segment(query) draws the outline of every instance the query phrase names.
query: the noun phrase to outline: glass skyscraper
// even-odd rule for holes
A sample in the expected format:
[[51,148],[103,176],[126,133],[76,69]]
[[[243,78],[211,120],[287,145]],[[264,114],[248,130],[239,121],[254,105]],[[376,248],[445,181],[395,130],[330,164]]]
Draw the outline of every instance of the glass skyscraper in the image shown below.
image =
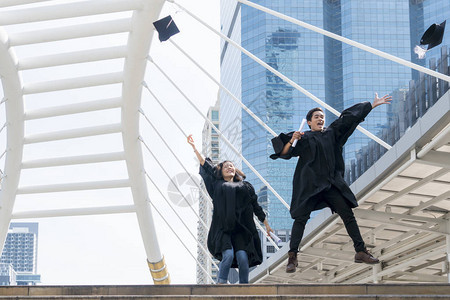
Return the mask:
[[[239,43],[246,49],[301,86],[339,111],[361,101],[372,101],[376,91],[380,96],[391,94],[394,99],[392,105],[381,106],[369,114],[362,126],[392,145],[397,141],[434,102],[430,99],[432,92],[426,92],[423,97],[417,94],[420,89],[417,85],[423,83],[422,91],[432,90],[438,83],[424,77],[411,69],[285,21],[251,7],[231,1],[222,1],[222,32]],[[428,67],[433,60],[439,60],[446,45],[450,43],[448,27],[442,44],[428,52],[425,59],[418,59],[413,50],[425,30],[433,23],[440,23],[450,18],[450,2],[446,0],[326,0],[322,1],[312,0],[253,0],[258,4],[401,58]],[[222,83],[231,90],[256,114],[277,133],[297,130],[308,110],[319,105],[242,53],[223,42],[221,66]],[[224,132],[229,139],[236,138],[243,155],[289,204],[291,196],[293,175],[296,159],[272,161],[269,156],[273,151],[270,140],[272,136],[245,112],[237,109],[234,103],[221,101],[221,128],[228,127],[235,120],[241,120],[239,133]],[[346,180],[351,183],[373,164],[386,150],[359,132],[355,132],[345,145]],[[288,211],[251,171],[243,164],[242,169],[259,194],[260,201],[267,209],[271,226],[275,229],[291,229],[292,221]],[[326,111],[326,126],[337,117]]]
[[[407,60],[411,60],[409,14],[409,1],[398,1],[382,0],[380,1],[338,1],[340,5],[331,4],[334,17],[338,15],[340,20],[337,33],[341,35],[371,47]],[[338,76],[340,79],[338,84],[342,93],[337,102],[340,110],[362,101],[372,101],[375,91],[381,96],[388,94],[392,94],[395,90],[407,88],[411,75],[411,69],[346,44],[338,43],[333,46],[334,51],[341,48],[341,53],[339,61],[341,72]],[[346,143],[344,155],[347,167],[347,181],[352,182],[366,169],[374,162],[374,154],[370,153],[368,146],[370,139],[357,130]],[[379,107],[368,115],[362,126],[384,140],[389,144],[393,144],[393,140],[388,138],[387,133],[391,132],[388,125],[396,116],[396,112],[386,105]],[[386,150],[377,145],[378,157]],[[329,95],[334,92],[327,87]],[[394,102],[400,100],[394,95]],[[358,161],[364,161],[364,164],[357,164]]]
[[[202,245],[204,249],[207,249],[207,243],[208,229],[210,225],[212,217],[212,205],[206,195],[206,189],[202,180],[201,185],[202,191],[199,192],[199,215],[203,222],[209,226],[206,229],[199,220],[197,230],[197,236],[198,242]],[[217,133],[208,122],[205,122],[202,134],[202,156],[211,158],[212,162],[215,164],[219,163],[219,138]],[[197,257],[200,264],[202,265],[203,269],[197,266],[197,284],[205,284],[210,283],[208,276],[209,274],[215,283],[217,282],[218,271],[214,267],[209,258],[210,257],[209,253],[206,253],[197,245]],[[207,115],[208,119],[217,127],[219,124],[219,109],[220,103],[218,100],[215,105],[209,108]],[[208,273],[207,275],[203,270],[204,268]]]
[[[320,98],[324,98],[324,41],[322,36],[250,7],[242,5],[242,46],[271,66]],[[311,107],[317,106],[314,102],[283,81],[247,56],[242,55],[242,101],[270,127],[276,132],[292,131],[299,126],[303,117]],[[273,152],[270,141],[273,136],[263,128],[245,112],[242,115],[242,153],[249,161],[274,188],[286,202],[290,202],[292,188],[291,183],[295,165],[295,161],[271,160],[268,156]],[[248,176],[248,180],[253,183],[260,196],[260,201],[267,205],[271,226],[276,229],[287,229],[291,227],[292,221],[288,211],[245,165],[243,169]],[[309,18],[312,25],[323,26],[323,10],[322,3],[317,1],[310,1],[306,10],[302,8],[300,1],[289,1],[289,5],[285,5],[283,1],[259,1],[258,3],[280,12],[287,14],[299,19]]]
[[[0,282],[0,285],[34,285],[40,282],[40,276],[37,272],[38,228],[38,223],[11,223],[9,229],[2,254],[0,260],[0,264],[2,264],[2,272],[4,282]],[[12,272],[15,276],[15,282],[10,280]]]
[[[219,130],[223,133],[234,146],[238,152],[242,151],[241,145],[242,139],[242,127],[241,108],[222,88],[219,92],[220,102],[220,126]],[[241,55],[240,51],[222,39],[221,42],[221,54],[220,59],[221,71],[221,82],[232,94],[238,97],[241,95]],[[234,41],[240,44],[241,32],[241,3],[233,1],[221,1],[221,16],[222,32]],[[220,143],[220,160],[231,160],[238,168],[242,169],[241,160],[237,154],[225,143]]]

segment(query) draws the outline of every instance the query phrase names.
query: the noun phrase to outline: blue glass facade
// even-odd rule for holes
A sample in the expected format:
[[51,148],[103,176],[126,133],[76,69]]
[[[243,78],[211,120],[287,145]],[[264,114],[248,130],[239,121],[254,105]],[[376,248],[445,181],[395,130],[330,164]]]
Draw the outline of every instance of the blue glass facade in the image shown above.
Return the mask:
[[[242,10],[242,33],[241,40],[243,47],[320,98],[324,98],[324,41],[322,36],[265,13],[243,5]],[[242,99],[245,105],[261,118],[267,125],[277,132],[294,130],[298,127],[302,119],[310,107],[317,106],[314,102],[283,81],[278,77],[245,55],[242,55]],[[281,160],[273,161],[268,156],[273,152],[270,141],[273,136],[263,128],[247,114],[242,112],[242,148],[243,154],[249,161],[274,188],[286,202],[290,203],[292,188],[292,175],[296,164],[295,160],[287,161]],[[260,4],[299,19],[308,19],[311,24],[321,27],[323,23],[322,1],[256,1]],[[271,226],[275,229],[290,229],[292,222],[288,211],[284,206],[261,182],[245,165],[243,169],[248,176],[248,180],[254,184],[257,191],[260,191],[260,201],[267,205]]]
[[[420,60],[416,58],[416,55],[412,54],[413,58],[413,62],[426,66],[430,66],[430,61],[439,58],[441,55],[442,45],[448,47],[450,44],[450,32],[449,28],[450,16],[450,1],[444,0],[428,0],[424,1],[412,1],[410,9],[411,19],[411,24],[416,25],[411,27],[412,42],[411,49],[418,44],[420,38],[426,29],[431,25],[435,23],[439,24],[446,20],[447,24],[442,44],[432,49],[426,53],[425,59]],[[414,70],[414,77],[418,79],[418,72]]]
[[[245,5],[241,5],[239,26],[241,43],[243,47],[339,111],[361,101],[372,101],[375,91],[380,95],[391,94],[394,99],[393,104],[379,107],[369,114],[362,126],[392,145],[404,134],[435,100],[430,100],[431,91],[426,93],[426,98],[415,97],[418,89],[412,79],[419,79],[424,77],[411,69],[290,23]],[[425,60],[418,60],[412,49],[428,26],[450,18],[450,2],[446,0],[367,0],[363,1],[349,0],[299,1],[281,0],[254,0],[253,2],[409,61],[428,66],[441,55],[441,46],[428,52]],[[296,130],[309,109],[319,105],[314,102],[242,53],[239,61],[241,68],[241,100],[277,133]],[[268,156],[273,152],[270,141],[272,136],[245,112],[241,112],[233,118],[242,120],[241,143],[243,155],[289,204],[292,190],[292,178],[296,161],[272,160]],[[344,154],[346,165],[346,179],[350,184],[375,162],[386,150],[358,131],[346,143]],[[243,170],[259,193],[260,201],[267,206],[270,223],[274,229],[291,229],[292,221],[287,210],[250,170],[243,163]],[[333,114],[327,113],[327,126],[336,118]],[[448,45],[450,41],[448,28],[442,45]],[[227,112],[226,104],[221,106],[221,116]],[[434,86],[431,80],[428,84],[431,90]],[[411,96],[411,90],[417,91]]]
[[[376,0],[378,1],[341,1],[341,23],[343,36],[406,60],[411,60],[409,14],[409,1]],[[343,95],[343,107],[345,108],[362,101],[372,101],[375,91],[380,95],[389,94],[400,88],[407,88],[411,75],[411,69],[346,44],[341,44],[342,50],[343,79],[342,83]],[[387,123],[397,115],[391,110],[389,106],[384,105],[371,112],[362,125],[364,127],[384,140],[383,131]],[[351,160],[355,161],[362,156],[362,148],[370,142],[369,138],[357,131],[348,141],[345,148],[345,159],[348,169],[351,170]]]
[[[220,130],[240,153],[242,153],[241,143],[242,129],[241,108],[230,95],[221,89],[219,92],[220,102]],[[221,71],[221,83],[234,95],[238,97],[241,95],[241,52],[236,48],[228,44],[225,40],[221,40],[221,55],[220,59]],[[221,21],[222,33],[237,43],[241,44],[241,3],[233,1],[221,0]],[[220,150],[220,160],[232,160],[237,167],[241,168],[241,161],[239,156],[225,143],[221,143]]]

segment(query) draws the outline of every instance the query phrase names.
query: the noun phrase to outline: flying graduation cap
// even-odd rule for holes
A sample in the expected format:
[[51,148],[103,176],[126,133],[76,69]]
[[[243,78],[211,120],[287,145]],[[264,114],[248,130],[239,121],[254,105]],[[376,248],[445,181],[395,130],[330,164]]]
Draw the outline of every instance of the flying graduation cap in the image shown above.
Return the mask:
[[170,15],[166,17],[161,19],[154,22],[153,23],[159,35],[159,40],[162,42],[167,40],[172,36],[180,32],[178,28]]
[[[442,42],[444,34],[445,29],[446,21],[445,21],[440,24],[432,24],[425,32],[421,38],[420,43],[420,45],[424,45],[423,47],[419,46],[414,47],[414,52],[417,54],[419,59],[423,58],[425,57],[425,53],[431,49],[437,46]],[[428,45],[427,49],[425,49],[425,45]]]

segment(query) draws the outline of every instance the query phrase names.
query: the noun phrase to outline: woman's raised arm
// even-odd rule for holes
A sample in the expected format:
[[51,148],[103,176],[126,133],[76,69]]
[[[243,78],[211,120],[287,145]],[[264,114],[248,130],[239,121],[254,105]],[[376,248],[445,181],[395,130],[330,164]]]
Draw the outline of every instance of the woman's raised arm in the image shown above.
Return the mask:
[[191,134],[187,138],[187,142],[191,145],[198,159],[200,164],[203,166],[205,162],[205,160],[196,148],[195,143]]

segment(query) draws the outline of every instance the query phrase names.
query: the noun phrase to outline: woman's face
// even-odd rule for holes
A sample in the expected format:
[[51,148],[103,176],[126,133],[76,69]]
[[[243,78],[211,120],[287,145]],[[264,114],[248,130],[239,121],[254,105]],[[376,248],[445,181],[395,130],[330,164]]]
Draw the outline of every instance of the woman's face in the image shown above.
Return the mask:
[[226,161],[228,162],[223,163],[222,168],[222,176],[225,178],[233,178],[235,175],[235,168],[232,162]]

